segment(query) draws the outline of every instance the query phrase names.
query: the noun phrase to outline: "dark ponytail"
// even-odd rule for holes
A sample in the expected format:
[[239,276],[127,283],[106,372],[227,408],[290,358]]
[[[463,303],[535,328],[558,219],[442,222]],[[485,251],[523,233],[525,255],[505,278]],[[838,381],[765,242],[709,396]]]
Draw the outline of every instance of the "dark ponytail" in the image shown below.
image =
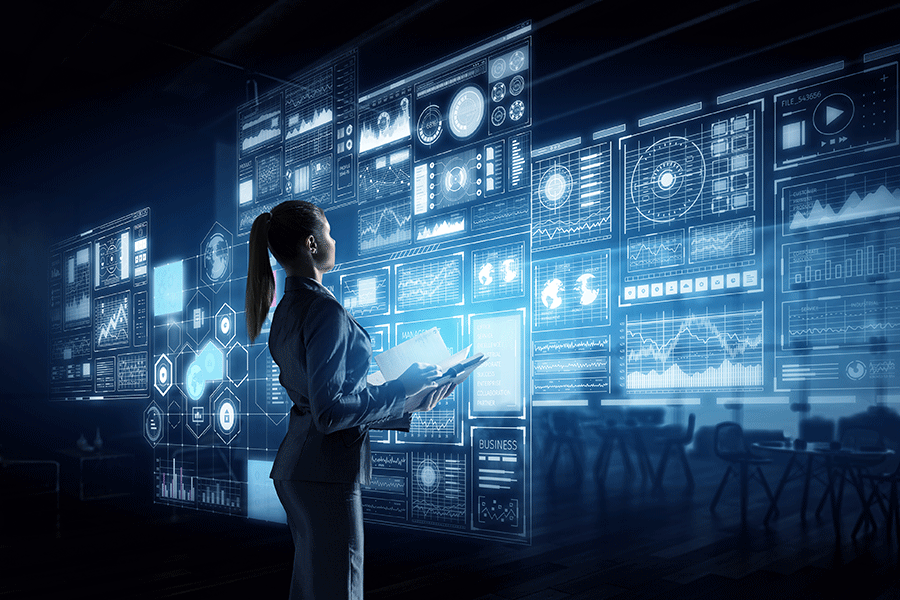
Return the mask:
[[283,265],[298,259],[298,244],[309,236],[320,239],[325,216],[324,212],[317,206],[306,201],[292,200],[283,202],[274,207],[270,213],[262,213],[254,220],[249,237],[249,257],[245,304],[245,312],[248,335],[252,343],[258,337],[273,300],[275,291],[275,281],[269,260],[269,250],[277,261]]
[[249,257],[245,301],[245,313],[248,335],[252,343],[259,335],[263,324],[268,314],[275,293],[275,281],[269,259],[268,246],[268,236],[270,220],[270,214],[266,212],[261,214],[254,220],[249,237]]

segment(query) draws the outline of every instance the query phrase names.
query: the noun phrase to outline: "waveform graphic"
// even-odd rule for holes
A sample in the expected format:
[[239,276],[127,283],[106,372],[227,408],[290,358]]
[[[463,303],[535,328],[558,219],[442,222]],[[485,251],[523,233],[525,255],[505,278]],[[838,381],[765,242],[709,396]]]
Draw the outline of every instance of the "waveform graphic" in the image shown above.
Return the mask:
[[406,494],[406,478],[404,477],[377,475],[372,476],[370,484],[366,487],[371,491],[376,491],[400,494]]
[[241,147],[242,152],[246,152],[275,139],[280,139],[282,132],[280,122],[281,116],[280,111],[273,111],[264,114],[249,122],[244,124],[242,128]]
[[568,353],[590,353],[600,351],[607,352],[609,347],[609,342],[607,337],[603,336],[595,337],[580,337],[541,341],[533,343],[534,356],[559,354],[563,352]]
[[294,115],[288,119],[288,125],[289,128],[285,135],[286,140],[302,135],[324,125],[331,123],[333,119],[333,111],[329,108],[325,108],[320,110],[315,111],[309,119],[303,119],[298,115]]
[[697,315],[691,314],[681,319],[673,315],[655,319],[626,319],[626,385],[629,390],[655,390],[701,388],[726,388],[740,386],[758,386],[763,384],[762,353],[763,343],[762,310],[739,311],[730,312],[725,308],[721,313]]
[[407,454],[403,453],[397,453],[377,452],[372,452],[372,462],[373,468],[380,469],[385,469],[406,470],[407,462]]
[[466,231],[466,211],[460,211],[448,215],[425,220],[417,224],[416,242],[424,241],[447,236]]
[[452,410],[439,410],[435,409],[426,413],[413,413],[410,429],[409,433],[415,436],[422,437],[436,437],[451,436],[455,434],[456,426],[456,412]]
[[900,304],[887,293],[877,293],[869,295],[841,296],[824,299],[787,302],[783,306],[786,329],[785,343],[787,347],[795,349],[824,347],[847,348],[858,347],[869,348],[873,342],[897,343],[900,338]]
[[523,195],[515,198],[498,200],[473,207],[472,212],[472,230],[491,229],[497,229],[501,224],[505,226],[512,226],[526,222],[530,216],[530,208],[528,198]]
[[684,233],[681,229],[660,234],[634,238],[628,240],[627,251],[627,267],[629,273],[640,272],[660,268],[680,266],[684,264],[685,253],[684,248]]
[[409,244],[412,239],[412,210],[409,200],[401,200],[384,204],[368,209],[361,209],[358,216],[359,222],[359,252],[376,252],[390,247]]
[[715,260],[722,260],[736,257],[753,255],[755,250],[754,238],[755,224],[755,217],[749,217],[744,219],[695,227],[690,227],[690,259],[692,263]]

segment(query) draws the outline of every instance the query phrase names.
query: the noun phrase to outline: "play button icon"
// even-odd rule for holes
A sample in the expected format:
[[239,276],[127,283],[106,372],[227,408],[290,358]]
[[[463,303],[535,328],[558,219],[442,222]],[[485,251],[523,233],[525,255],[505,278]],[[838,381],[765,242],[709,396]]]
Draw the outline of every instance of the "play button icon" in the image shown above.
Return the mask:
[[825,135],[833,135],[839,133],[847,127],[854,116],[855,106],[851,98],[844,93],[835,93],[823,99],[816,108],[813,115],[813,122],[816,130]]

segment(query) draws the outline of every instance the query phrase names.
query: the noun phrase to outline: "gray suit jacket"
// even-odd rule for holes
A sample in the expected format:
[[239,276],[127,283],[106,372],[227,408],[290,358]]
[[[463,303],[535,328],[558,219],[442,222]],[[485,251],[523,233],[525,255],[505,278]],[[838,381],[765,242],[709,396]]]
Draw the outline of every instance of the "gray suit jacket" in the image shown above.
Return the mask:
[[404,415],[405,393],[402,385],[396,380],[380,386],[367,386],[366,379],[371,359],[371,341],[367,333],[346,311],[327,289],[314,280],[303,277],[287,277],[285,292],[274,313],[268,343],[273,358],[280,368],[280,381],[293,402],[289,417],[288,431],[277,453],[270,476],[274,479],[368,484],[372,475],[368,428],[409,430],[410,415]]

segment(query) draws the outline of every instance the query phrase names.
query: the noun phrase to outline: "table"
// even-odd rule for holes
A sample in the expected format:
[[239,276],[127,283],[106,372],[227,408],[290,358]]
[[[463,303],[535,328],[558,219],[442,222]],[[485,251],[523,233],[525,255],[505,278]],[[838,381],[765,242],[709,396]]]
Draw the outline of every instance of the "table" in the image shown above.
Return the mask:
[[[809,484],[813,474],[815,460],[821,460],[827,476],[825,492],[816,512],[818,517],[826,498],[830,498],[833,523],[836,539],[840,540],[840,514],[842,503],[844,482],[849,479],[856,489],[862,501],[865,505],[865,492],[860,474],[863,469],[877,465],[893,454],[892,450],[885,449],[879,450],[833,449],[828,443],[813,443],[804,448],[798,448],[789,442],[759,442],[752,445],[753,449],[790,456],[764,519],[765,526],[778,510],[777,504],[786,483],[795,471],[803,475],[805,480],[803,496],[801,502],[801,521],[805,523],[805,516],[808,498]],[[839,485],[837,493],[834,489],[839,477]]]

